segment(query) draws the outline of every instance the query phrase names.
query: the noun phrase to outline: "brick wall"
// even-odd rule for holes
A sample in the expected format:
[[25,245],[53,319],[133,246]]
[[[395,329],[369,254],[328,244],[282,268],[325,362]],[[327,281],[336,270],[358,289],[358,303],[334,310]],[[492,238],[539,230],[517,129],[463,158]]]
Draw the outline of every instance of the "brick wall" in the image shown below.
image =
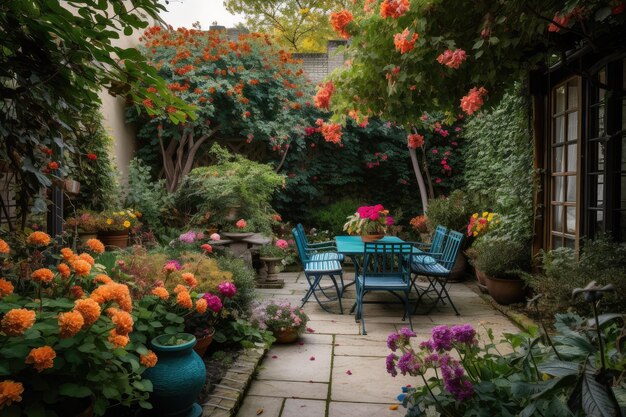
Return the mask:
[[327,53],[297,53],[293,54],[294,58],[303,60],[303,68],[310,81],[317,84],[324,80],[334,69],[343,65],[344,61],[344,57],[343,53],[337,53],[336,51],[338,47],[346,44],[346,41],[340,40],[332,40],[327,42]]

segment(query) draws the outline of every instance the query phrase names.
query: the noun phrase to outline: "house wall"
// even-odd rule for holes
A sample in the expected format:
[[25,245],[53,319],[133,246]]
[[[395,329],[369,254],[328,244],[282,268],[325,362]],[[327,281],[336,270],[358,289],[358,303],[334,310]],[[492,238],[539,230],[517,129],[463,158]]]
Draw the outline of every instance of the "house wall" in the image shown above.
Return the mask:
[[294,58],[302,60],[303,69],[311,82],[317,84],[321,82],[334,70],[344,64],[345,58],[343,53],[338,53],[337,48],[346,44],[346,41],[340,40],[329,40],[327,46],[327,53],[297,53],[293,54]]

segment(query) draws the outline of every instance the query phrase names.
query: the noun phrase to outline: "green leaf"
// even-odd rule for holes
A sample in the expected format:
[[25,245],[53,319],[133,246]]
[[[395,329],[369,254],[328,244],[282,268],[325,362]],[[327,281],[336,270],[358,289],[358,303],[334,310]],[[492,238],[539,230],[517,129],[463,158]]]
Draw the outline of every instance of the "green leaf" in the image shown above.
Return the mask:
[[128,36],[132,35],[133,31],[133,28],[129,26],[128,26],[124,28],[124,35]]
[[70,397],[77,398],[83,398],[91,395],[92,392],[89,388],[72,383],[65,383],[60,385],[58,389],[60,394]]
[[147,401],[139,401],[139,406],[144,409],[151,409],[153,408],[152,404]]
[[472,49],[478,49],[482,47],[484,43],[484,39],[480,39],[473,45]]
[[577,375],[580,370],[580,366],[578,363],[561,361],[556,360],[538,365],[538,370],[541,372],[552,376],[561,377],[568,375]]
[[104,386],[103,384],[102,392],[105,397],[109,399],[115,398],[119,396],[119,392],[117,388],[114,386],[109,384],[105,384]]
[[614,397],[616,400],[621,412],[622,416],[626,416],[626,389],[621,387],[614,387],[612,388]]
[[141,391],[148,392],[152,392],[153,390],[153,386],[151,381],[147,379],[145,379],[138,381],[134,381],[132,384],[135,388]]
[[25,406],[24,410],[25,414],[29,417],[46,417],[46,412],[43,406],[39,403],[30,403]]
[[584,375],[582,381],[582,407],[584,411],[588,416],[610,417],[615,417],[617,414],[617,409],[608,394],[608,388],[595,380],[595,373],[587,371]]

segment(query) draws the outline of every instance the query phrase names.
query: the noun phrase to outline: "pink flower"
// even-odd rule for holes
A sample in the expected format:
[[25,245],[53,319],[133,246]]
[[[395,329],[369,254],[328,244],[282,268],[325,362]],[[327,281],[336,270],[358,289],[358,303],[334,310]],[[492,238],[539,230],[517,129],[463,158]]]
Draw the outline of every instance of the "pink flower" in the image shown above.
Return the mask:
[[432,149],[432,153],[434,154],[438,154],[438,149],[434,148],[436,149]]
[[370,214],[369,219],[375,221],[380,219],[380,214],[377,212],[373,212],[375,213]]
[[439,184],[440,183],[442,182],[441,178],[435,178],[435,183]]
[[240,229],[242,229],[246,227],[247,226],[247,222],[243,219],[241,219],[236,222],[236,227]]
[[450,67],[448,68],[458,69],[463,62],[468,58],[465,51],[461,49],[457,49],[453,51],[448,49],[445,52],[438,56],[437,60],[440,64]]
[[213,251],[213,249],[211,245],[207,244],[204,244],[200,247],[207,253],[212,253]]
[[283,239],[278,239],[275,244],[275,245],[281,249],[286,250],[289,245],[287,241]]
[[211,310],[216,313],[220,312],[222,308],[222,303],[219,297],[209,293],[206,293],[201,297],[207,301],[207,307]]
[[173,272],[175,271],[179,271],[182,267],[178,261],[174,260],[168,260],[163,267],[163,271],[167,273]]
[[424,137],[421,135],[417,133],[413,134],[411,134],[407,136],[408,142],[408,147],[413,149],[420,148],[424,145]]
[[392,226],[394,223],[394,218],[392,216],[388,216],[386,219],[386,225],[388,226]]
[[314,134],[316,132],[316,128],[312,127],[306,127],[305,130],[305,134],[306,136],[310,136]]
[[214,241],[218,241],[221,240],[221,236],[217,233],[214,233],[210,235],[210,240]]
[[233,283],[224,281],[218,285],[218,291],[223,295],[228,298],[232,298],[236,293],[237,291],[236,287]]

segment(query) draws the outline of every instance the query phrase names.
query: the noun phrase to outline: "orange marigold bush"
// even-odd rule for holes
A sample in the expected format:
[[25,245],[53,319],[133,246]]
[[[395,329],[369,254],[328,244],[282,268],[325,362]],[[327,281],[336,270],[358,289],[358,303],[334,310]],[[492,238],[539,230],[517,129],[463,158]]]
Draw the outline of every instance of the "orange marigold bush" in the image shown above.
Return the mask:
[[31,279],[32,277],[33,281],[45,283],[49,283],[53,280],[54,276],[54,274],[50,269],[46,268],[42,268],[35,270],[31,275]]
[[75,259],[71,264],[77,276],[82,276],[82,277],[86,276],[90,273],[92,265],[87,261],[83,259]]
[[186,309],[190,309],[193,307],[193,303],[189,293],[188,291],[182,291],[178,293],[177,298],[177,304],[182,307]]
[[47,233],[39,231],[35,231],[30,234],[27,238],[27,243],[32,245],[41,246],[46,246],[50,244],[51,240],[51,238]]
[[149,350],[147,354],[143,355],[140,356],[140,363],[145,366],[145,367],[150,368],[155,366],[158,360],[157,355],[151,350]]
[[120,348],[124,348],[129,342],[129,337],[125,335],[121,335],[116,332],[116,329],[112,329],[109,334],[108,339],[109,342],[115,346],[113,347]]
[[206,299],[202,298],[201,298],[196,301],[196,312],[200,314],[204,314],[206,311],[208,306],[207,301]]
[[62,248],[60,251],[61,255],[66,262],[71,262],[75,257],[74,253],[73,252],[70,248]]
[[60,338],[68,338],[72,337],[78,333],[82,328],[84,324],[84,319],[82,315],[79,311],[70,311],[68,312],[60,313],[58,317],[58,323],[60,331]]
[[132,311],[132,301],[128,287],[125,285],[113,282],[97,287],[91,294],[89,297],[101,305],[107,302],[112,301],[116,302],[121,309],[128,312]]
[[18,309],[12,309],[7,312],[0,323],[0,329],[9,336],[20,336],[34,324],[36,319],[36,314],[34,311],[23,308]]
[[346,28],[353,19],[353,15],[349,11],[344,9],[338,12],[331,13],[330,17],[330,21],[333,28],[339,35],[345,39],[350,39],[350,34],[346,30]]
[[10,251],[10,247],[4,240],[0,239],[0,254],[8,254]]
[[183,273],[182,276],[182,278],[187,285],[191,288],[192,288],[196,287],[198,283],[193,273]]
[[84,322],[84,326],[86,327],[91,325],[97,321],[101,314],[101,307],[97,302],[92,299],[88,298],[89,299],[80,299],[75,301],[74,310],[78,312],[83,316]]
[[61,264],[57,265],[57,269],[60,274],[62,278],[67,278],[71,275],[71,271],[68,265],[64,263],[59,263]]
[[54,360],[56,357],[56,353],[52,347],[48,346],[44,346],[37,348],[33,348],[28,355],[25,360],[25,364],[32,364],[35,369],[39,372],[42,372],[43,370],[52,368],[54,365]]
[[167,300],[169,297],[169,293],[166,288],[162,287],[157,287],[153,289],[152,288],[151,294],[156,296],[162,299],[163,300]]
[[95,263],[95,262],[94,258],[90,255],[86,253],[82,253],[77,257],[80,259],[85,261],[91,265],[92,267]]
[[105,252],[105,247],[103,243],[100,240],[96,239],[88,239],[86,243],[86,246],[92,251],[97,254],[101,254]]
[[103,274],[99,274],[94,277],[94,282],[97,283],[107,284],[115,282],[107,275]]
[[12,283],[3,278],[0,278],[0,298],[4,297],[4,296],[12,294],[14,290],[14,287]]
[[120,335],[127,336],[133,330],[133,326],[134,322],[132,317],[129,313],[119,309],[115,308],[107,308],[107,314],[115,326],[116,333]]
[[0,410],[11,405],[14,402],[18,402],[22,401],[21,395],[24,390],[23,386],[21,383],[10,380],[0,381]]

